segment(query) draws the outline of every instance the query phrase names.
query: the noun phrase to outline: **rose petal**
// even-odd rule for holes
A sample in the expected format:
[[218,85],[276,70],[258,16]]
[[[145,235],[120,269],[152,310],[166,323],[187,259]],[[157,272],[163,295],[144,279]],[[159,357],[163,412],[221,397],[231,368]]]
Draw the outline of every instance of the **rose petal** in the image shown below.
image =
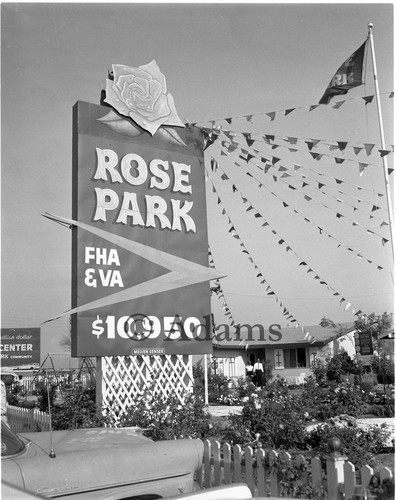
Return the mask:
[[[155,103],[154,109],[149,111],[151,112],[147,116],[150,121],[154,121],[161,118],[164,122],[171,111],[168,105],[166,96],[163,94],[161,94]],[[135,102],[140,112],[144,113],[146,115],[148,109],[147,104],[144,100],[136,99]]]
[[178,115],[175,106],[173,97],[169,92],[167,95],[167,101],[170,108],[170,113],[165,122],[164,121],[164,125],[169,125],[176,126],[185,127],[185,125],[181,120]]
[[107,80],[106,85],[106,98],[103,100],[108,103],[112,106],[119,112],[122,114],[128,114],[129,110],[122,100],[120,95],[117,93],[117,89],[116,89],[112,86],[112,82],[109,80]]
[[122,118],[116,113],[112,109],[108,114],[101,118],[96,119],[105,125],[115,132],[116,132],[129,137],[134,137],[138,136],[143,133],[131,123],[127,120]]
[[133,84],[135,77],[135,76],[130,74],[128,75],[123,75],[118,78],[114,82],[116,85],[120,90],[123,89],[125,83],[129,84],[127,85]]
[[167,93],[166,85],[166,81],[165,77],[161,72],[155,60],[154,60],[149,63],[150,64],[140,66],[139,68],[145,71],[151,75],[153,79],[157,80],[160,84],[162,88],[163,93]]
[[138,125],[147,131],[153,136],[161,125],[162,125],[164,118],[161,119],[161,118],[155,121],[150,121],[145,117],[139,114],[134,112],[130,112],[129,115],[131,119],[135,121]]
[[139,94],[144,95],[144,96],[149,95],[150,82],[146,79],[144,79],[140,77],[136,77],[135,79],[135,83],[133,84],[132,85],[133,88],[136,88],[136,86],[139,90]]

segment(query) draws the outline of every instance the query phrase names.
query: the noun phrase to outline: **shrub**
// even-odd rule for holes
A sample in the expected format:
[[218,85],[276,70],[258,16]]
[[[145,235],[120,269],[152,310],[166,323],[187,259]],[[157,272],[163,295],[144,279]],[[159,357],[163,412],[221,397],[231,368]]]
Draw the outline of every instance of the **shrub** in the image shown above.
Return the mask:
[[340,439],[342,444],[341,453],[346,456],[355,466],[360,467],[364,465],[374,465],[374,456],[384,451],[384,443],[391,432],[385,428],[375,427],[368,430],[358,428],[355,423],[345,427],[336,427],[333,425],[325,424],[316,428],[307,435],[306,444],[311,450],[312,456],[321,456],[321,459],[331,451],[328,448],[328,442],[330,438],[336,437]]
[[238,444],[245,446],[250,442],[255,434],[259,433],[262,445],[269,448],[288,449],[294,449],[304,447],[304,429],[305,427],[304,418],[301,413],[298,399],[284,392],[284,388],[278,380],[277,384],[281,386],[278,391],[275,385],[270,392],[267,388],[259,390],[253,393],[249,401],[243,406],[242,415],[232,415],[230,418],[230,426],[222,432],[222,438],[229,441],[234,444]]
[[[216,403],[221,403],[224,398],[230,394],[229,384],[232,380],[228,378],[222,373],[218,373],[214,368],[212,363],[208,368],[208,396],[209,402]],[[193,376],[195,381],[196,381],[194,390],[195,394],[203,397],[204,391],[204,371],[202,365],[196,365],[193,369]]]
[[301,456],[289,458],[281,454],[269,465],[268,455],[265,456],[266,466],[270,468],[271,473],[275,472],[278,479],[280,497],[311,499],[320,500],[324,500],[328,498],[324,486],[314,486],[309,482],[304,479],[312,473],[312,467],[310,461]]
[[179,400],[173,396],[166,398],[162,395],[156,394],[150,390],[146,390],[127,411],[120,415],[120,424],[122,427],[131,426],[137,426],[145,429],[145,435],[155,440],[171,439],[181,437],[205,438],[209,436],[213,428],[210,414],[206,408],[201,397],[192,394],[188,396],[184,405],[181,405]]
[[337,382],[341,382],[342,376],[349,375],[355,375],[360,372],[360,368],[356,362],[352,360],[350,356],[344,351],[343,351],[338,354],[334,355],[330,360],[327,365],[326,375],[328,380]]
[[395,379],[394,372],[394,363],[390,356],[381,350],[378,356],[373,356],[372,360],[371,365],[373,372],[377,375],[378,383],[386,385],[389,384],[393,384]]
[[[71,392],[64,395],[64,403],[58,407],[51,406],[52,422],[54,430],[60,430],[97,427],[102,427],[106,424],[112,423],[107,416],[103,416],[101,410],[96,404],[96,395],[95,386],[92,385],[86,388],[77,387]],[[54,390],[51,397],[54,398]]]

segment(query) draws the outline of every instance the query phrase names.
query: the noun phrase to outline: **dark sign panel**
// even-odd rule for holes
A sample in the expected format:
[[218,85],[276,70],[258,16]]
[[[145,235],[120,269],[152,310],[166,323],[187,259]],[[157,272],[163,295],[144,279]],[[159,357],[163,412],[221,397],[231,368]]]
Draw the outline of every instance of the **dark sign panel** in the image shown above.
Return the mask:
[[208,267],[208,247],[202,139],[198,130],[193,127],[172,129],[163,127],[153,136],[116,114],[107,107],[80,102],[74,106],[73,163],[73,203],[72,356],[98,356],[144,354],[186,354],[211,352],[210,303],[209,280],[218,277],[218,273]]
[[365,355],[372,355],[373,353],[373,346],[372,337],[370,332],[359,332],[359,341],[360,353],[362,356]]
[[1,328],[1,365],[5,367],[19,367],[24,366],[29,367],[40,364],[40,328]]

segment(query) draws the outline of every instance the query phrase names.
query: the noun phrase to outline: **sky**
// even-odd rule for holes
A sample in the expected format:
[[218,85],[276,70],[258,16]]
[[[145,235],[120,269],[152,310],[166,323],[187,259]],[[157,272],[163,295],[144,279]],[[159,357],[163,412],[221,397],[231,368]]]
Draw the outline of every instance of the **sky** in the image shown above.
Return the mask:
[[[336,70],[367,38],[368,22],[372,24],[387,149],[393,145],[393,12],[393,3],[287,3],[170,4],[102,3],[2,3],[2,35],[1,296],[1,327],[41,327],[44,352],[63,352],[58,340],[68,332],[68,318],[42,324],[71,307],[71,232],[41,216],[45,212],[71,217],[72,133],[72,107],[77,100],[99,104],[100,94],[113,63],[137,67],[155,60],[165,77],[179,116],[190,123],[257,136],[275,135],[271,145],[259,139],[250,147],[278,162],[266,172],[240,158],[242,151],[222,155],[222,136],[205,151],[208,172],[207,191],[209,243],[216,267],[227,275],[221,282],[221,293],[211,299],[216,324],[231,322],[270,325],[288,326],[285,309],[302,325],[316,325],[325,316],[339,323],[355,321],[354,311],[379,314],[393,311],[393,267],[389,230],[376,102],[366,103],[361,97],[374,94],[372,59],[368,57],[365,84],[313,110]],[[315,150],[323,156],[314,160],[306,143],[313,139],[321,139]],[[345,150],[330,149],[338,140],[349,144]],[[290,151],[290,137],[299,139],[294,151]],[[375,144],[372,153],[367,156],[364,144]],[[389,168],[393,168],[393,152],[386,156]],[[361,176],[358,162],[369,163]],[[211,158],[219,165],[214,173],[210,168]],[[342,164],[335,164],[334,156],[346,159]],[[239,134],[242,149],[250,149]],[[346,100],[338,109],[333,107],[338,100]],[[315,189],[319,181],[326,184],[321,190]],[[302,188],[301,172],[308,185]],[[276,112],[273,121],[266,113]],[[393,193],[393,173],[389,174]]]

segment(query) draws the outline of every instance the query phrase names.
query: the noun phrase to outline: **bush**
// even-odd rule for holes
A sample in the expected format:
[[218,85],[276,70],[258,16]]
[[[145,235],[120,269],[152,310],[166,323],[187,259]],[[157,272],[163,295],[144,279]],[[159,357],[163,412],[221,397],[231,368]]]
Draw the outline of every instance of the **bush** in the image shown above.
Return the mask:
[[347,414],[352,416],[356,416],[368,413],[370,407],[365,396],[365,393],[360,390],[360,388],[349,382],[344,382],[339,384],[331,383],[326,387],[320,386],[313,379],[309,377],[301,395],[301,404],[316,420],[324,421],[332,417],[342,414]]
[[[227,399],[231,392],[229,386],[231,379],[227,378],[223,373],[217,373],[212,364],[210,364],[208,368],[208,399],[210,403],[228,404]],[[194,393],[203,398],[204,392],[204,371],[202,365],[196,365],[193,369],[193,374],[195,383]]]
[[344,350],[338,354],[334,355],[330,360],[327,365],[326,376],[329,381],[341,382],[342,376],[349,375],[357,375],[361,370],[360,366],[354,361],[351,358]]
[[200,396],[192,395],[188,396],[184,405],[174,396],[166,398],[162,395],[156,394],[150,390],[146,390],[142,395],[137,398],[133,406],[120,416],[120,424],[122,427],[133,426],[137,426],[145,429],[144,434],[154,440],[172,439],[182,437],[206,438],[211,435],[213,427],[210,414],[206,408],[203,400]]
[[[110,424],[111,420],[107,416],[103,416],[101,410],[96,404],[96,394],[95,385],[85,388],[81,387],[77,387],[70,393],[64,395],[64,403],[58,407],[51,406],[52,423],[54,430],[61,430],[83,428],[103,427],[105,424]],[[52,391],[51,399],[53,399],[55,391]]]
[[320,456],[321,458],[330,453],[328,446],[329,439],[335,437],[341,440],[342,446],[340,452],[348,458],[355,466],[360,467],[364,465],[374,465],[375,461],[374,456],[384,451],[384,443],[391,432],[385,428],[376,427],[366,430],[357,427],[356,424],[351,424],[346,427],[336,427],[333,425],[325,424],[316,428],[307,435],[306,443],[308,448],[311,449],[312,456]]
[[230,420],[230,426],[223,431],[222,438],[229,441],[233,444],[247,445],[258,432],[262,445],[269,448],[286,449],[294,449],[304,447],[304,432],[305,424],[302,416],[298,398],[288,394],[287,389],[279,379],[268,388],[258,389],[251,396],[250,400],[243,406],[242,415],[231,415]]

